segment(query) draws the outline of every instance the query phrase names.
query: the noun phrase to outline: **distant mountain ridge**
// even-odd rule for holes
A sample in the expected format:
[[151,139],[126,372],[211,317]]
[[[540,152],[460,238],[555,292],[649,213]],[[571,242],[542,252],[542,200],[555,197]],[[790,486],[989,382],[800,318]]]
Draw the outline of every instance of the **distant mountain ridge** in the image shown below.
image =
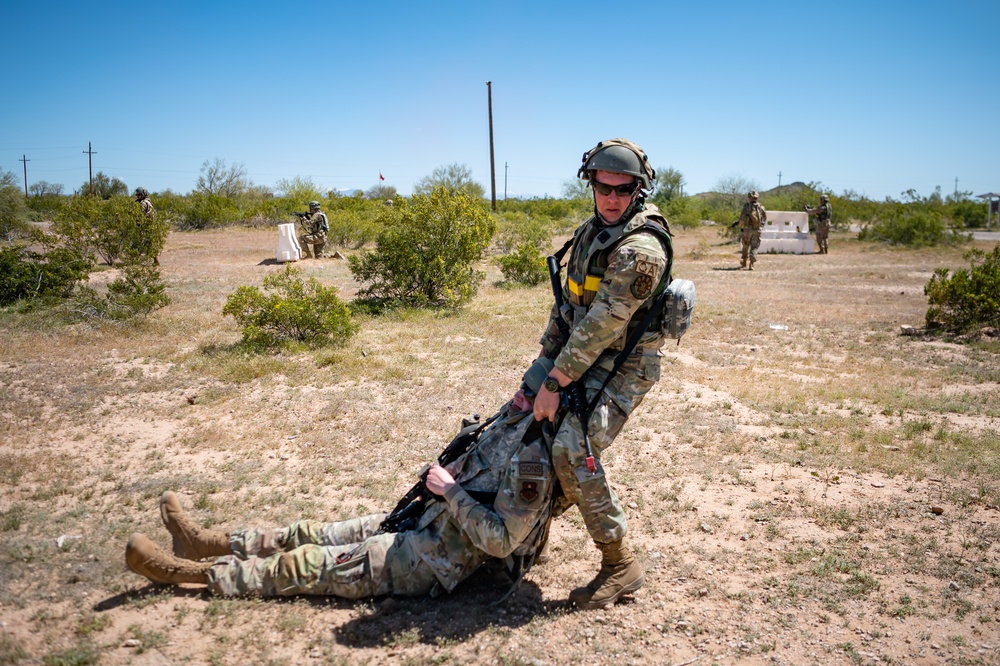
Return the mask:
[[[795,193],[809,187],[806,183],[800,181],[796,181],[786,185],[778,186],[769,190],[762,191],[761,196],[788,194]],[[693,198],[708,198],[720,196],[728,196],[727,194],[713,191],[709,191],[691,195]]]

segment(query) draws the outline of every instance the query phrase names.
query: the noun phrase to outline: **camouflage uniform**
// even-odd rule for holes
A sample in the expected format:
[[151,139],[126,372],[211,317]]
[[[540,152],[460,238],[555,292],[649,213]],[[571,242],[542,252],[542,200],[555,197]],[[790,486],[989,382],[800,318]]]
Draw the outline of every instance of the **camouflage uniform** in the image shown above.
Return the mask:
[[819,253],[828,254],[828,238],[830,230],[832,210],[828,201],[822,201],[818,207],[812,208],[807,207],[806,210],[809,214],[816,216],[816,237]]
[[[562,347],[556,318],[562,315],[553,307],[549,324],[540,341],[545,355],[573,382],[586,373],[587,400],[592,399],[610,373],[617,353],[623,349],[631,321],[641,322],[647,306],[662,287],[661,278],[669,270],[665,236],[670,236],[666,221],[654,204],[640,204],[634,216],[624,215],[619,223],[605,227],[595,215],[575,231],[563,293],[571,335]],[[565,498],[578,506],[592,539],[599,544],[620,541],[627,531],[627,519],[599,461],[600,455],[613,442],[634,409],[660,376],[660,348],[664,341],[658,329],[645,334],[598,401],[587,428],[598,469],[592,474],[585,465],[586,451],[579,419],[573,415],[566,415],[551,447],[553,463]],[[662,230],[659,234],[649,229],[648,224]]]
[[[548,446],[540,435],[542,427],[526,412],[509,415],[504,407],[502,415],[481,434],[478,443],[462,457],[447,467],[458,483],[441,501],[430,502],[414,530],[397,533],[376,534],[385,513],[334,523],[302,520],[280,530],[241,530],[230,534],[230,555],[217,559],[208,572],[209,589],[220,595],[259,594],[263,596],[331,595],[352,599],[386,594],[417,595],[449,592],[489,559],[533,553],[543,540],[551,515],[555,482]],[[496,493],[492,506],[478,502],[469,492],[481,498]]]
[[[327,217],[323,212],[318,210],[307,219],[303,221],[303,225],[308,232],[299,236],[299,242],[305,257],[314,256],[317,258],[324,258],[323,250],[327,240],[327,235],[329,231],[329,225]],[[312,256],[310,252],[309,246],[314,246]]]
[[154,207],[149,198],[145,198],[141,200],[140,199],[139,203],[144,214],[149,217],[155,219],[156,213]]
[[761,238],[761,229],[766,223],[766,212],[763,206],[753,199],[745,203],[742,208],[738,222],[741,229],[741,267],[747,267],[752,268],[756,260],[756,252],[759,247]]

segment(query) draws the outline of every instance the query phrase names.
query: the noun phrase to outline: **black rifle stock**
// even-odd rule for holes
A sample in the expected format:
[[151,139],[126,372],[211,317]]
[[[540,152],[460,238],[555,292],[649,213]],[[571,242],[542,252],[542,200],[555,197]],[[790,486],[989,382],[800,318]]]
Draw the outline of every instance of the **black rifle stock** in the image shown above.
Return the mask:
[[[429,501],[440,498],[427,488],[426,480],[430,465],[425,465],[419,474],[419,480],[399,501],[395,507],[380,524],[377,533],[396,533],[411,530],[416,526]],[[450,464],[466,453],[479,434],[483,430],[496,419],[499,413],[481,424],[477,413],[472,419],[463,419],[463,428],[437,458],[437,463],[443,466]]]

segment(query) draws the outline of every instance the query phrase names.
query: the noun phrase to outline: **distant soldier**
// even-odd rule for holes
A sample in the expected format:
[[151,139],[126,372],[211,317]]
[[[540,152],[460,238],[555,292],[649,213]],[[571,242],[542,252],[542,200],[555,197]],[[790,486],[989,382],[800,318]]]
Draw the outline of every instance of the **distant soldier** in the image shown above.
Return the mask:
[[156,213],[153,205],[150,199],[150,195],[147,189],[143,187],[137,187],[134,192],[135,199],[139,204],[144,214],[148,217],[155,219],[156,217]]
[[[299,241],[303,251],[303,259],[312,256],[318,259],[325,257],[323,250],[326,244],[329,225],[327,217],[320,209],[320,203],[316,201],[309,201],[309,217],[302,220],[302,224],[306,232],[299,236]],[[312,254],[311,256],[309,246],[313,246]]]
[[[150,199],[150,195],[147,189],[143,187],[137,187],[134,192],[135,199],[139,204],[148,221],[152,224],[156,219],[156,211]],[[158,256],[154,255],[152,259],[154,265],[159,265]]]
[[758,203],[759,195],[758,191],[752,191],[747,194],[748,201],[743,205],[739,218],[732,226],[739,225],[741,230],[741,268],[747,268],[752,271],[756,260],[756,252],[760,244],[761,236],[761,229],[766,223],[766,211],[762,205]]
[[828,239],[831,223],[832,211],[828,196],[824,193],[820,198],[820,205],[817,207],[804,207],[807,213],[816,217],[816,237],[819,253],[828,254]]

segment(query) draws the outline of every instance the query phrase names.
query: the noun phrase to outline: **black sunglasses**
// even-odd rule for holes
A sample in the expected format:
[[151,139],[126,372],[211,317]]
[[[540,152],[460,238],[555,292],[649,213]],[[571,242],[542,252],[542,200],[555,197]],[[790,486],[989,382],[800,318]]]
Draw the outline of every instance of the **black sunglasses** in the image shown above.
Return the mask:
[[596,192],[603,196],[609,196],[614,191],[620,197],[625,197],[630,196],[635,192],[639,184],[637,180],[630,183],[616,186],[608,184],[595,180],[591,180],[591,186]]

